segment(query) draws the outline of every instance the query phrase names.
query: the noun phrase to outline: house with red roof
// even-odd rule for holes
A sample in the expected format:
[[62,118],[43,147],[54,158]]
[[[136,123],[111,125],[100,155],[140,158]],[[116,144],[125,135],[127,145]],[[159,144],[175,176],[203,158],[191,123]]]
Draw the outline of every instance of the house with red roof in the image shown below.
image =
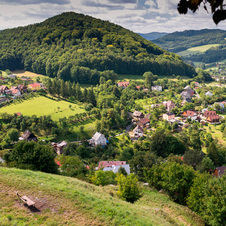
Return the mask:
[[141,127],[142,128],[148,128],[150,126],[150,122],[149,118],[141,118],[137,123],[137,125]]
[[98,166],[98,170],[99,169],[106,167],[119,166],[127,164],[126,163],[126,161],[100,161]]
[[118,82],[118,86],[123,88],[127,88],[130,84],[128,81],[124,81],[122,82]]
[[28,85],[28,89],[30,89],[32,91],[36,91],[44,88],[43,84],[39,83],[33,83]]

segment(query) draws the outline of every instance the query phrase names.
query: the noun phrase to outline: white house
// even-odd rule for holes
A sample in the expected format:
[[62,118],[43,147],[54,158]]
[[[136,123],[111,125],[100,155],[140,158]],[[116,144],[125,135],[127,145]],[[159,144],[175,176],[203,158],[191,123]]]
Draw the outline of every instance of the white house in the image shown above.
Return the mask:
[[214,95],[209,91],[205,93],[205,96],[210,96],[210,97]]
[[114,173],[118,173],[118,172],[120,168],[121,167],[125,169],[128,175],[130,174],[130,165],[129,164],[125,164],[123,165],[116,165],[118,166],[112,165],[111,167],[107,167],[103,168],[103,171],[113,171]]
[[107,144],[107,140],[104,135],[98,132],[96,132],[93,136],[90,141],[91,144],[96,146],[99,145],[105,145]]
[[143,130],[140,126],[136,126],[134,130],[133,131],[135,137],[142,137],[143,135]]
[[157,86],[153,86],[151,87],[152,91],[160,91],[161,93],[162,89],[162,86],[156,85]]

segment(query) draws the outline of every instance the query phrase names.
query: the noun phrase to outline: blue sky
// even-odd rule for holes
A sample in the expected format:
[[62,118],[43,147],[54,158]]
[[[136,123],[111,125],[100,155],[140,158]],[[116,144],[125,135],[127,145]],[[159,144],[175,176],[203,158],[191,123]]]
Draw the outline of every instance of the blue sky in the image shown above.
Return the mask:
[[135,32],[145,33],[152,32],[168,32],[181,31],[193,29],[202,29],[207,28],[214,29],[216,28],[226,30],[226,21],[220,22],[218,26],[213,23],[211,13],[207,13],[202,7],[194,14],[190,12],[186,15],[180,15],[177,11],[177,5],[179,0],[0,0],[0,30],[8,28],[17,27],[40,22],[48,18],[66,11],[73,11],[79,13],[81,13],[112,22],[120,25]]

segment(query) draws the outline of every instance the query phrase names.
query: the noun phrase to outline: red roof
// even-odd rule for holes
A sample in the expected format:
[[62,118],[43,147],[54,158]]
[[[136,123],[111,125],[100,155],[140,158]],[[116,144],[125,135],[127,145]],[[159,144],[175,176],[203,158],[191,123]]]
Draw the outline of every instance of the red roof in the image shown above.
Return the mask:
[[150,122],[151,121],[147,118],[141,118],[139,121],[140,123],[144,125],[145,124]]
[[38,83],[32,83],[34,84],[29,84],[29,86],[33,88],[39,87],[42,86]]
[[112,167],[114,164],[114,166],[125,165],[126,163],[126,161],[103,161],[99,162],[99,164],[98,168],[100,168],[98,169],[105,167]]
[[216,111],[205,111],[204,114],[205,118],[206,117],[213,115],[216,115]]
[[21,112],[17,112],[16,115],[21,116]]
[[127,81],[123,81],[125,82],[118,82],[118,86],[123,87],[127,87],[131,84]]
[[63,165],[61,164],[60,161],[55,160],[56,164],[60,167]]

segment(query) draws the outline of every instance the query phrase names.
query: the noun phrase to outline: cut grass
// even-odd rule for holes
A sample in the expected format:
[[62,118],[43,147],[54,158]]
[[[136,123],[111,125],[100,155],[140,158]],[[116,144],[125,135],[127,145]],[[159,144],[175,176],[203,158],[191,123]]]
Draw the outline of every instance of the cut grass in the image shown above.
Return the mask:
[[[0,168],[0,222],[4,225],[205,225],[199,217],[186,207],[173,203],[167,196],[151,190],[147,188],[143,190],[143,196],[140,200],[133,204],[120,200],[116,194],[117,187],[113,186],[99,187],[72,178],[24,170],[5,168]],[[36,202],[40,209],[40,212],[32,213],[25,207],[19,203],[18,197],[16,196],[15,191],[18,191],[21,195],[25,195]]]
[[[59,101],[51,99],[47,97],[40,96],[30,99],[31,100],[26,100],[20,103],[13,104],[0,108],[0,113],[5,113],[13,114],[19,112],[20,112],[24,115],[30,116],[35,115],[40,116],[49,115],[51,116],[53,120],[59,120],[59,118],[67,117],[73,115],[80,113],[85,112],[83,106],[79,106],[78,104],[74,104],[66,101],[61,100]],[[69,108],[69,105],[71,105],[71,108]]]
[[[211,133],[213,138],[216,139],[218,139],[218,143],[222,145],[224,147],[226,147],[226,140],[223,139],[223,135],[221,131],[220,130],[220,126],[222,125],[218,124],[220,125],[214,125],[208,124],[208,126],[204,126],[203,128],[207,130],[206,131]],[[210,126],[211,130],[209,128]]]
[[178,52],[177,54],[181,56],[185,56],[192,55],[199,53],[203,53],[209,49],[213,47],[216,47],[220,45],[221,44],[211,44],[207,45],[204,45],[190,48],[185,51]]

